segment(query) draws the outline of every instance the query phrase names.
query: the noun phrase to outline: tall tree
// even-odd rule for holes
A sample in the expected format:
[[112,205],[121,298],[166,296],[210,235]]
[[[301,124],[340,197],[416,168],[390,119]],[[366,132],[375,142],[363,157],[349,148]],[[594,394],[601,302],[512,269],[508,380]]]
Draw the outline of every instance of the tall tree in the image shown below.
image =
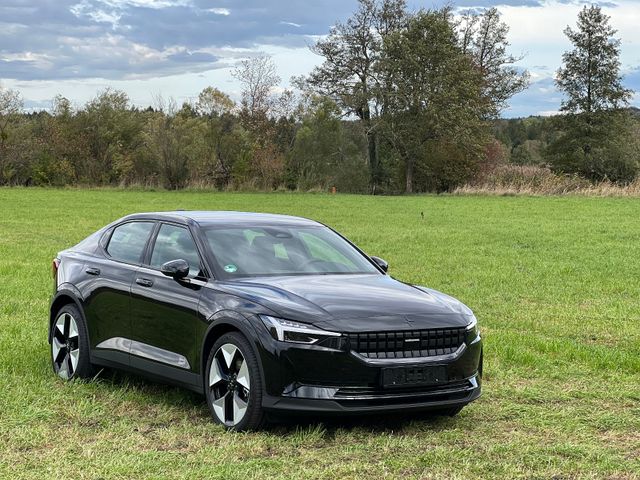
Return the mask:
[[483,93],[490,105],[488,112],[493,117],[498,116],[503,109],[507,106],[507,102],[511,97],[527,88],[529,81],[529,75],[527,71],[516,68],[515,64],[523,58],[520,56],[516,56],[508,52],[509,43],[507,37],[510,28],[501,20],[499,10],[494,7],[480,13],[474,12],[468,12],[463,15],[459,25],[459,31],[460,41],[463,53],[470,55],[483,77]]
[[157,160],[160,174],[166,188],[171,189],[183,188],[186,184],[189,174],[189,169],[192,164],[203,155],[202,139],[204,135],[204,126],[199,118],[190,116],[190,109],[183,106],[182,110],[178,110],[175,100],[171,98],[167,100],[158,95],[155,99],[157,110],[149,117],[142,135],[146,146],[151,155]]
[[205,168],[204,175],[211,178],[218,187],[224,187],[230,182],[231,176],[232,159],[226,146],[225,137],[232,133],[233,123],[229,115],[235,108],[235,104],[228,95],[213,87],[206,87],[199,95],[196,106],[198,113],[206,119],[207,129],[204,140],[207,148],[207,155],[205,159]]
[[243,125],[251,134],[253,142],[252,156],[250,164],[245,172],[249,174],[254,184],[258,183],[261,188],[271,188],[277,186],[282,180],[282,174],[284,170],[284,156],[277,144],[276,122],[273,117],[279,113],[274,108],[276,104],[276,99],[273,91],[280,81],[275,65],[271,57],[264,55],[242,61],[233,73],[242,85],[242,108],[240,112],[240,118]]
[[564,32],[575,48],[563,54],[563,66],[557,71],[556,84],[566,97],[561,106],[561,111],[569,113],[584,113],[589,114],[604,110],[614,109],[627,105],[632,92],[623,87],[620,72],[620,40],[613,37],[617,31],[609,23],[609,17],[602,13],[600,6],[585,6],[578,16],[577,30],[567,27]]
[[254,127],[268,117],[272,106],[272,93],[274,88],[279,84],[281,79],[277,74],[275,65],[271,57],[266,55],[260,56],[242,60],[233,72],[233,76],[240,82],[242,86],[241,101],[244,114],[248,116]]
[[3,88],[0,84],[0,184],[5,183],[8,179],[10,173],[4,170],[7,169],[10,160],[9,155],[10,129],[11,124],[16,118],[22,109],[23,105],[22,99],[18,91],[11,89]]
[[558,126],[564,133],[548,147],[547,154],[552,163],[560,171],[580,174],[593,180],[608,179],[623,182],[632,180],[640,168],[638,157],[640,146],[631,133],[632,129],[630,114],[623,107],[627,106],[632,92],[623,86],[620,71],[620,40],[613,37],[617,31],[609,24],[609,17],[597,6],[583,7],[578,16],[577,29],[566,28],[565,33],[573,45],[573,49],[563,54],[563,65],[557,72],[556,85],[565,95],[560,108],[564,115],[557,120]]
[[[452,150],[451,146],[456,145],[456,156],[465,162],[480,153],[484,145],[489,104],[482,95],[483,77],[468,55],[463,52],[457,38],[450,8],[418,12],[409,19],[407,27],[385,37],[381,69],[391,88],[384,90],[385,113],[384,117],[385,135],[404,163],[405,177],[405,190],[408,194],[414,191],[414,172],[417,162],[421,161],[429,169],[442,171],[441,166],[436,166],[427,156],[435,152],[442,158],[446,156],[443,152]],[[454,186],[448,183],[434,187],[444,189]],[[449,144],[448,148],[442,148],[442,144]]]
[[352,137],[346,134],[343,122],[340,118],[340,110],[330,98],[314,96],[309,101],[309,105],[302,114],[301,125],[296,134],[294,146],[290,154],[289,169],[295,180],[295,187],[303,190],[319,187],[325,189],[334,186],[339,190],[348,189],[352,191],[367,191],[367,181],[366,168],[362,168],[364,160],[361,150]]
[[122,91],[107,88],[87,103],[82,114],[88,146],[91,153],[91,160],[84,165],[82,176],[91,183],[109,183],[118,180],[119,165],[129,163],[130,155],[141,143],[140,135],[142,128],[142,122],[138,115],[131,109],[128,95]]
[[380,180],[377,137],[378,119],[383,107],[380,103],[376,86],[382,81],[377,75],[377,64],[380,59],[383,37],[397,30],[404,24],[406,18],[405,0],[359,0],[358,10],[344,23],[337,23],[331,30],[327,37],[317,42],[312,50],[324,58],[324,62],[313,71],[305,81],[317,94],[330,96],[346,115],[355,115],[362,121],[367,140],[367,149],[372,191],[374,192]]

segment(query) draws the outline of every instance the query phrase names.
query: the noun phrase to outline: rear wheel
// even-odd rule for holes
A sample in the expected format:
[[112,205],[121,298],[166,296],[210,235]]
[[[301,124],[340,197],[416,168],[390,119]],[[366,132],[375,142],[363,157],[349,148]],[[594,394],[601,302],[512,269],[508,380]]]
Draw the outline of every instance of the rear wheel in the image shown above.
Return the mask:
[[88,378],[92,376],[93,369],[89,361],[89,350],[87,330],[82,316],[78,308],[74,305],[69,304],[62,307],[58,312],[53,325],[51,348],[52,367],[55,373],[66,381],[75,378]]
[[232,332],[221,336],[214,345],[209,355],[205,376],[207,402],[210,408],[214,420],[227,428],[240,431],[258,428],[263,423],[264,413],[261,405],[262,399],[262,382],[257,359],[252,347],[243,335],[237,332]]

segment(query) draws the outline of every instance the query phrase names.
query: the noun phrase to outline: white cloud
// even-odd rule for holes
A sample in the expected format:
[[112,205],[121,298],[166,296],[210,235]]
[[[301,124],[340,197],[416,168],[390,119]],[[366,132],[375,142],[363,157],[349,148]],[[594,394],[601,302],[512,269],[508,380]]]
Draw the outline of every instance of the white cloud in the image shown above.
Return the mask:
[[100,8],[97,8],[87,0],[83,0],[83,1],[70,7],[70,12],[79,18],[86,17],[97,23],[110,23],[114,29],[117,25],[121,18],[121,14],[115,10],[110,11],[108,12]]
[[[504,21],[510,26],[509,40],[515,53],[523,53],[527,56],[521,63],[541,77],[550,76],[560,66],[562,53],[570,48],[570,44],[563,32],[567,25],[575,27],[578,12],[584,7],[584,2],[561,2],[553,0],[543,2],[542,7],[498,5]],[[603,7],[603,12],[611,17],[610,24],[618,30],[617,37],[623,39],[621,57],[623,64],[637,65],[640,61],[640,28],[640,8],[637,1],[616,0],[617,7]],[[543,65],[549,68],[543,71],[535,69],[535,65]]]
[[[87,17],[97,23],[110,23],[113,29],[117,28],[123,15],[123,11],[128,7],[139,7],[152,9],[156,10],[171,7],[182,6],[186,6],[191,4],[190,0],[82,0],[78,3],[71,6],[69,10],[77,17]],[[211,11],[216,10],[225,10],[227,13],[222,13],[228,16],[228,9],[211,9]]]
[[230,15],[231,11],[229,9],[225,8],[212,8],[205,10],[212,13],[213,13],[217,15],[227,16]]
[[108,4],[114,7],[123,8],[128,6],[149,8],[154,9],[161,9],[170,7],[191,5],[191,0],[101,0],[103,3]]
[[[0,61],[3,76],[19,88],[27,99],[42,103],[60,92],[81,103],[94,96],[96,91],[109,85],[126,90],[137,105],[151,103],[150,92],[160,92],[178,99],[194,97],[206,85],[214,85],[234,95],[240,87],[230,74],[230,68],[238,59],[265,51],[273,55],[284,86],[289,76],[305,74],[323,60],[309,51],[308,46],[326,35],[332,22],[345,19],[355,8],[355,0],[325,0],[314,2],[288,2],[284,0],[245,0],[235,3],[197,0],[38,0],[27,13],[0,5]],[[583,0],[541,0],[541,5],[524,0],[522,5],[506,5],[520,0],[498,0],[497,5],[510,29],[511,53],[527,55],[516,66],[530,70],[532,83],[529,89],[513,98],[505,115],[552,114],[559,107],[561,98],[554,86],[553,77],[561,62],[562,53],[571,47],[562,30],[568,25],[574,26]],[[628,86],[640,91],[640,1],[616,0],[616,5],[602,4],[622,42],[622,65]],[[445,0],[409,0],[411,7],[441,5]],[[477,0],[477,4],[490,5],[491,1]],[[635,96],[634,104],[640,103],[640,93]],[[458,0],[469,6],[469,0]]]

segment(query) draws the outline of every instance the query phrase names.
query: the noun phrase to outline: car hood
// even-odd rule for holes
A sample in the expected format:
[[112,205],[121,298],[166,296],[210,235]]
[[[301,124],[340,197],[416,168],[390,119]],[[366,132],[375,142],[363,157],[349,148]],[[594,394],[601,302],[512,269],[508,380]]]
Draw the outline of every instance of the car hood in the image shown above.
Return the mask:
[[464,304],[449,296],[431,289],[409,285],[398,281],[387,275],[364,274],[360,275],[321,275],[248,278],[219,284],[224,290],[268,308],[275,314],[284,318],[310,323],[322,328],[346,332],[355,331],[387,331],[464,326],[469,323],[472,312]]

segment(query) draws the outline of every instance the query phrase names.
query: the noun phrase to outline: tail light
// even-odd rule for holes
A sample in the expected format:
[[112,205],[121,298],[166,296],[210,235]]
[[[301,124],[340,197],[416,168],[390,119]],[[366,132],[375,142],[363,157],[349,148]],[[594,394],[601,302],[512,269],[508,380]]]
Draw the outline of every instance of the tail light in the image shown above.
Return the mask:
[[55,280],[57,280],[57,274],[60,263],[60,261],[58,258],[54,258],[52,262],[52,278]]

